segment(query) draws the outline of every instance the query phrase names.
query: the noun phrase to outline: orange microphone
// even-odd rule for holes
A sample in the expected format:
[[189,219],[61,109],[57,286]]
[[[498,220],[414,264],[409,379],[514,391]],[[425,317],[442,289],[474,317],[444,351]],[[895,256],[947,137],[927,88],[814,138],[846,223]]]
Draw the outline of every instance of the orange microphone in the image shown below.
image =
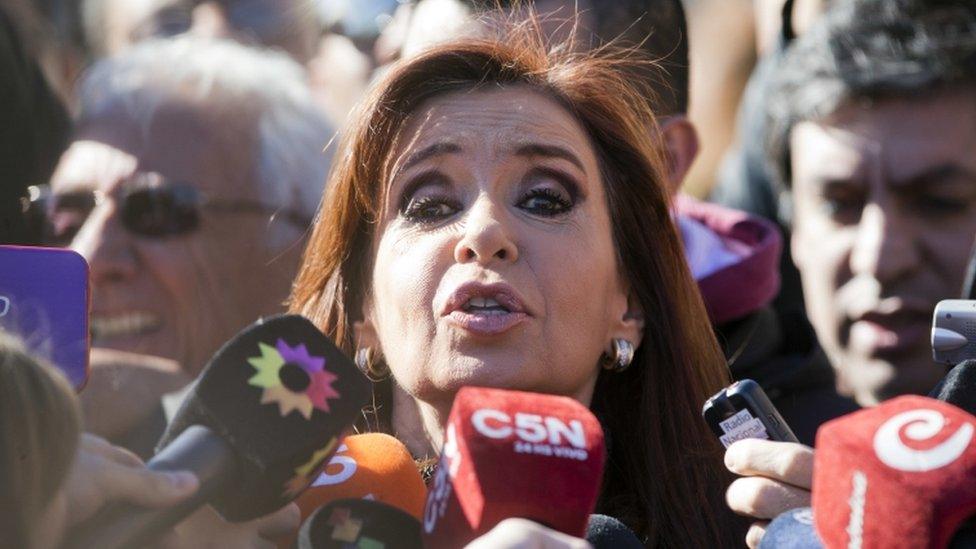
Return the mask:
[[[299,507],[303,522],[318,509],[336,500],[345,499],[366,499],[376,501],[402,510],[419,520],[422,516],[427,495],[427,490],[416,464],[406,447],[394,437],[379,432],[349,436],[343,439],[336,453],[322,469],[309,487],[294,501]],[[278,547],[291,547],[292,539]]]

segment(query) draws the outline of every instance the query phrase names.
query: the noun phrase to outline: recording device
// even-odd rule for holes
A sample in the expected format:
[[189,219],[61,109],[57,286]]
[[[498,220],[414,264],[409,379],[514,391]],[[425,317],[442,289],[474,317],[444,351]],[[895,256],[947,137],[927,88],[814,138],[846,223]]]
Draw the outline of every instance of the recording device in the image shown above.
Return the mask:
[[755,438],[786,442],[800,442],[758,383],[750,379],[743,379],[720,391],[707,400],[703,407],[702,414],[707,424],[726,448],[736,441],[749,438]]
[[952,366],[967,360],[976,359],[976,300],[943,300],[938,303],[934,311],[931,338],[934,360],[938,363]]
[[585,539],[596,549],[644,549],[645,545],[638,539],[634,533],[621,522],[615,518],[599,514],[595,514],[590,517],[587,527]]
[[98,547],[102,549],[143,546],[204,504],[210,503],[227,521],[249,521],[277,510],[295,498],[311,483],[321,465],[333,454],[344,431],[355,421],[371,390],[363,374],[310,321],[298,315],[285,315],[262,320],[241,332],[222,347],[208,363],[158,445],[158,453],[147,465],[152,470],[190,470],[198,476],[201,489],[189,500],[170,509],[154,510],[122,504],[108,507],[68,536],[70,547]]
[[825,547],[946,547],[966,520],[976,512],[976,447],[974,443],[975,417],[950,404],[921,396],[903,396],[884,403],[825,423],[817,433],[812,495],[813,525]]
[[[339,499],[366,499],[397,508],[420,520],[427,494],[427,489],[415,462],[406,447],[394,437],[379,432],[348,436],[342,440],[336,452],[325,466],[321,468],[311,485],[295,501],[301,511],[301,520],[305,521],[319,508]],[[284,545],[290,546],[290,541]]]
[[423,520],[423,532],[426,547],[461,547],[490,530],[504,519],[517,517],[528,519],[573,536],[581,537],[585,534],[589,517],[596,504],[605,459],[603,433],[598,421],[589,410],[571,398],[505,390],[465,387],[457,393],[445,430],[445,439],[437,472],[427,499]]
[[301,526],[294,549],[311,549],[384,548],[423,549],[420,522],[414,517],[398,508],[375,501],[354,498],[332,501],[318,510]]
[[0,330],[13,334],[23,341],[30,353],[47,361],[60,370],[78,391],[82,389],[88,379],[90,341],[89,332],[89,310],[90,302],[89,269],[84,257],[68,249],[6,246],[0,245]]

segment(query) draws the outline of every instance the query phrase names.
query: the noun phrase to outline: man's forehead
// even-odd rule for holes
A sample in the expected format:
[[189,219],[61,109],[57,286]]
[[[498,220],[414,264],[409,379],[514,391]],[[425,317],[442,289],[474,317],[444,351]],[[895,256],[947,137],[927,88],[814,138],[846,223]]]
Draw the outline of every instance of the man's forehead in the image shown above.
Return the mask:
[[847,104],[822,120],[802,122],[796,125],[791,135],[791,146],[795,161],[804,157],[811,161],[800,163],[820,171],[830,171],[865,164],[880,164],[891,176],[908,175],[934,164],[958,164],[976,170],[976,155],[971,154],[976,146],[976,103],[970,94],[943,92],[916,98],[892,98],[865,104]]
[[169,178],[194,185],[218,195],[231,190],[236,193],[246,190],[255,181],[253,164],[256,133],[247,112],[236,118],[220,112],[218,107],[208,114],[197,106],[172,101],[158,106],[150,116],[137,117],[119,108],[95,119],[88,120],[79,130],[77,157],[89,157],[76,160],[77,167],[73,169],[73,179],[84,177],[83,171],[87,169],[90,177],[97,180],[86,185],[100,187],[113,184],[113,178],[132,175],[104,170],[95,165],[97,159],[110,157],[125,158],[136,166],[132,170],[158,172]]

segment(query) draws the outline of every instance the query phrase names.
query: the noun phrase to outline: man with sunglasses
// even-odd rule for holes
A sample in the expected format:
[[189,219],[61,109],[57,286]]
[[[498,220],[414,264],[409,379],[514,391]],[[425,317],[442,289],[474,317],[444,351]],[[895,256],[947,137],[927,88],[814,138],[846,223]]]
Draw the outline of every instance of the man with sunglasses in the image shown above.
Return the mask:
[[[146,455],[165,424],[163,405],[175,399],[170,393],[194,377],[221,344],[259,317],[280,312],[304,246],[303,239],[321,196],[330,158],[322,151],[334,133],[313,102],[300,67],[283,54],[264,52],[230,42],[187,37],[166,41],[149,41],[92,67],[80,84],[80,112],[73,141],[63,155],[47,189],[34,188],[31,214],[43,220],[48,244],[73,247],[89,261],[91,270],[93,370],[82,397],[88,428],[109,430],[115,441]],[[293,516],[272,517],[246,527],[226,525],[214,517],[197,517],[179,526],[176,533],[193,540],[188,545],[204,546],[208,535],[230,540],[238,535],[273,538]]]
[[[262,52],[231,43],[183,37],[172,41],[147,42],[118,57],[95,64],[81,84],[81,110],[74,141],[62,157],[48,190],[34,190],[33,212],[45,220],[48,243],[73,247],[91,264],[93,347],[176,360],[180,367],[173,375],[194,376],[223,342],[257,317],[280,312],[303,246],[303,237],[322,192],[329,159],[322,151],[333,132],[313,104],[299,67],[281,54]],[[92,403],[102,415],[118,418],[145,414],[145,410],[112,412],[112,399]],[[160,387],[158,366],[148,378]],[[159,398],[144,404],[158,409]],[[118,387],[120,396],[132,388]]]

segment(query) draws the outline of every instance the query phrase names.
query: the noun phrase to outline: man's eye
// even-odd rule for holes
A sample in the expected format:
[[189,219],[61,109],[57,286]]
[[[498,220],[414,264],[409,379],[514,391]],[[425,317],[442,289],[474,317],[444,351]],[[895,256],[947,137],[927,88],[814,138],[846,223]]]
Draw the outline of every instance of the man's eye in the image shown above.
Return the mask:
[[865,200],[862,193],[846,189],[833,188],[828,190],[821,196],[820,203],[820,208],[823,214],[831,218],[836,222],[847,224],[856,223],[860,218],[861,213],[865,205]]
[[460,206],[455,202],[444,197],[428,196],[423,197],[411,200],[402,210],[402,215],[411,221],[423,223],[433,223],[444,219],[456,213],[460,210]]
[[968,210],[970,204],[968,200],[955,197],[951,197],[932,195],[924,195],[919,197],[914,201],[917,208],[924,213],[932,215],[949,215],[963,213]]
[[567,212],[572,209],[574,205],[572,200],[555,190],[548,188],[537,188],[529,191],[517,206],[533,214],[551,217]]

